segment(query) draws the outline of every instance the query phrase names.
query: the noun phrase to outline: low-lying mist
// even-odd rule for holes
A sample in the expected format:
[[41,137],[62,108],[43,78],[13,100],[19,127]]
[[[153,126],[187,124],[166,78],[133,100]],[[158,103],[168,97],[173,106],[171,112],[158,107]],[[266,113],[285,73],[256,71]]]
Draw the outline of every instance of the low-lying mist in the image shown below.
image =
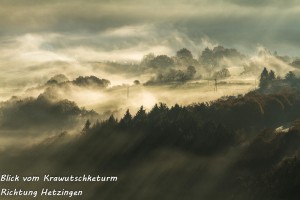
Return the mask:
[[147,54],[139,61],[103,61],[72,59],[61,52],[49,60],[47,56],[36,59],[37,55],[27,54],[20,54],[25,49],[30,49],[45,55],[46,51],[38,45],[46,39],[28,35],[29,39],[34,43],[25,43],[21,39],[12,45],[21,44],[17,51],[22,62],[12,62],[12,51],[8,51],[6,64],[10,64],[10,68],[6,68],[1,75],[1,113],[0,126],[3,144],[8,142],[20,136],[29,140],[56,134],[63,131],[80,132],[87,118],[93,122],[104,120],[113,115],[120,120],[128,108],[134,115],[142,105],[148,112],[156,103],[163,102],[168,106],[179,105],[187,105],[212,101],[225,96],[238,96],[258,88],[260,73],[265,66],[274,71],[278,77],[284,77],[287,72],[292,71],[297,75],[298,69],[294,58],[286,56],[280,56],[260,47],[255,56],[247,56],[235,49],[226,48],[216,44],[204,49],[198,56],[185,48],[178,50],[175,55],[163,55]]

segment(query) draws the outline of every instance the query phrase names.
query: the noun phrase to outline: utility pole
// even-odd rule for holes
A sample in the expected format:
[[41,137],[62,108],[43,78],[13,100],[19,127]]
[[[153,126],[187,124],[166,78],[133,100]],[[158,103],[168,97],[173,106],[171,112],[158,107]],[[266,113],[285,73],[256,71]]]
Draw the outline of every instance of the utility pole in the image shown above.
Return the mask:
[[217,93],[217,78],[215,78],[215,90]]

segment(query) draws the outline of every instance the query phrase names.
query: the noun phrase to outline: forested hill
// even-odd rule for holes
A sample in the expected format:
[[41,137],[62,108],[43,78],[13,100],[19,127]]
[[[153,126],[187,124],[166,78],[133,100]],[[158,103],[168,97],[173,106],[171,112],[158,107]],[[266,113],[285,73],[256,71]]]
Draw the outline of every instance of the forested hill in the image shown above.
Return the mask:
[[[291,79],[272,79],[267,71],[264,79],[265,83],[260,88],[245,95],[234,97],[224,97],[213,102],[196,104],[187,106],[176,105],[169,107],[162,103],[156,105],[147,113],[143,107],[133,116],[128,110],[125,115],[119,121],[112,116],[107,120],[93,124],[88,120],[85,124],[79,137],[74,138],[65,133],[48,139],[41,143],[20,152],[8,154],[0,159],[3,164],[0,169],[13,173],[26,174],[30,173],[77,174],[82,172],[95,174],[99,173],[118,176],[118,182],[82,186],[86,193],[85,199],[173,199],[214,199],[234,199],[238,200],[263,199],[273,200],[286,199],[292,200],[299,198],[300,174],[300,161],[299,157],[300,143],[300,106],[299,79],[295,78]],[[77,185],[71,184],[66,187],[74,187]],[[18,166],[22,166],[21,172]]]
[[123,118],[117,120],[112,116],[107,120],[100,123],[98,122],[85,128],[86,134],[95,134],[112,130],[114,131],[129,132],[132,134],[143,134],[147,135],[149,141],[153,139],[155,144],[162,143],[175,144],[181,146],[188,146],[188,148],[203,149],[203,146],[211,144],[210,151],[216,151],[220,146],[231,144],[240,138],[242,132],[248,135],[254,134],[263,129],[268,128],[274,129],[283,126],[289,126],[300,117],[300,79],[287,77],[284,79],[266,79],[262,72],[261,82],[265,81],[259,89],[240,96],[227,96],[212,102],[195,104],[187,106],[181,106],[177,104],[169,108],[163,103],[157,104],[147,113],[142,106],[133,117],[128,109]]

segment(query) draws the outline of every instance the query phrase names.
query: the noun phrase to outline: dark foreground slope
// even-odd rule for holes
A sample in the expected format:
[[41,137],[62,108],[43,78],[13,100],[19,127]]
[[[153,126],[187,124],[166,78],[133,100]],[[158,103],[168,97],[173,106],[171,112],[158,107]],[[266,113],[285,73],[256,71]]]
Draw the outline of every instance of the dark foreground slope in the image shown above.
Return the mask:
[[71,136],[65,133],[48,139],[43,142],[21,151],[13,150],[2,152],[1,163],[1,172],[24,175],[41,175],[49,173],[53,175],[76,175],[91,174],[105,176],[118,176],[118,182],[86,183],[35,183],[17,184],[23,188],[41,188],[46,187],[84,190],[84,195],[78,199],[170,199],[271,199],[299,199],[300,173],[300,161],[298,153],[300,149],[300,114],[300,94],[298,88],[288,86],[272,92],[264,90],[256,91],[237,97],[225,97],[214,102],[194,105],[184,107],[177,105],[169,108],[163,104],[156,105],[148,114],[142,107],[134,117],[128,111],[120,121],[111,116],[107,121],[90,125],[87,123],[79,136]]

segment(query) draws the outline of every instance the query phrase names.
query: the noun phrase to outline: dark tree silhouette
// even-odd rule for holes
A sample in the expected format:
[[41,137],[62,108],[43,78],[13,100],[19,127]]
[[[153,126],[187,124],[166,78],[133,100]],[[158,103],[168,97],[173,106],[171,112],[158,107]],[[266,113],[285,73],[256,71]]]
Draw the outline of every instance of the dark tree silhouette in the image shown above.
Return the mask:
[[134,126],[139,127],[145,124],[145,123],[147,119],[147,115],[145,110],[142,105],[139,110],[137,112],[133,119]]
[[294,81],[296,78],[295,74],[291,71],[290,71],[285,75],[285,79],[288,81]]
[[186,59],[190,60],[188,59],[193,59],[193,55],[192,54],[188,49],[184,48],[182,50],[181,48],[178,52],[177,50],[176,56],[180,59]]
[[88,131],[90,129],[91,123],[89,119],[88,119],[85,124],[83,130],[82,128],[82,132],[84,132],[84,133]]
[[194,66],[188,66],[186,72],[186,78],[187,80],[193,78],[197,71],[196,70]]
[[145,55],[142,60],[141,62],[141,66],[146,67],[150,67],[151,60],[152,61],[155,57],[156,56],[152,53]]
[[215,67],[217,64],[216,60],[215,60],[213,51],[207,47],[207,49],[206,47],[199,58],[199,62],[201,62],[208,67],[211,68]]
[[274,71],[272,70],[270,70],[268,77],[269,75],[268,79],[269,77],[269,81],[270,79],[271,81],[276,79],[276,76]]
[[94,76],[88,76],[82,77],[84,76],[79,76],[79,77],[72,81],[72,83],[78,86],[85,87],[91,86],[94,87],[94,86],[99,87],[104,87],[104,88],[110,85],[111,84],[109,80],[103,79],[99,79],[98,77]]
[[113,126],[117,125],[118,122],[116,118],[112,115],[111,115],[107,121],[108,125]]
[[174,62],[171,58],[166,55],[160,55],[156,57],[149,62],[149,67],[156,68],[166,68],[174,66],[175,63]]
[[132,116],[130,112],[129,113],[129,109],[128,108],[124,116],[120,121],[120,126],[123,127],[129,127],[131,124],[132,120]]
[[260,81],[259,86],[262,90],[263,89],[267,88],[269,80],[269,73],[267,69],[265,68],[264,68],[260,76]]
[[138,80],[134,80],[134,85],[140,85],[140,81]]
[[222,78],[226,78],[231,76],[229,70],[227,68],[223,68],[223,69],[214,73],[213,78],[222,79]]

